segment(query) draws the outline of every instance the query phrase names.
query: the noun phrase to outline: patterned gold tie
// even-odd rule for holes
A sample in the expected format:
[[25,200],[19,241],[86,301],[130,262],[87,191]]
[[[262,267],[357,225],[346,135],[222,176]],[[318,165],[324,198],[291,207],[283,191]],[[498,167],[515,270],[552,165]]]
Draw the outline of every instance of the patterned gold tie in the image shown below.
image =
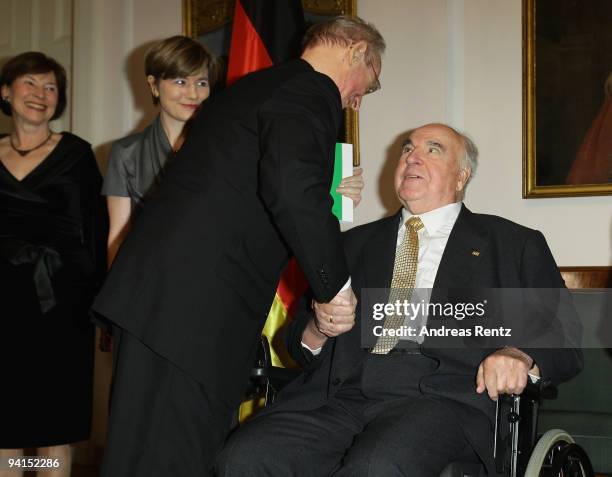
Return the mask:
[[[406,232],[403,240],[396,254],[389,298],[388,302],[394,304],[399,300],[401,304],[404,300],[410,301],[415,285],[418,259],[419,242],[418,237],[418,231],[423,228],[423,224],[419,216],[413,216],[406,221]],[[398,330],[404,323],[405,317],[402,313],[390,315],[386,318],[383,325],[383,334],[378,339],[371,353],[380,354],[388,354],[390,350],[396,346],[399,341],[399,336],[387,336],[384,330],[394,329]]]

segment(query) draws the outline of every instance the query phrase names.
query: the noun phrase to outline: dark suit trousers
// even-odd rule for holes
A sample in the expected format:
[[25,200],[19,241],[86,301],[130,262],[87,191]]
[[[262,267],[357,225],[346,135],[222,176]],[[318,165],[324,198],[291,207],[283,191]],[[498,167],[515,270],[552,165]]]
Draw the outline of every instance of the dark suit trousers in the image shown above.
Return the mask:
[[112,394],[107,443],[101,477],[203,477],[211,475],[211,462],[220,448],[231,422],[231,410],[227,411],[206,393],[204,387],[171,363],[154,352],[131,334],[123,330],[120,340],[115,341],[118,346]]
[[418,379],[432,369],[433,361],[421,355],[399,354],[380,356],[368,354],[361,365],[343,384],[341,388],[324,406],[313,410],[289,412],[271,412],[255,419],[234,433],[218,459],[216,469],[219,477],[274,476],[300,476],[317,477],[330,475],[348,477],[438,476],[447,463],[458,458],[476,459],[458,420],[443,398],[424,396],[418,390]]

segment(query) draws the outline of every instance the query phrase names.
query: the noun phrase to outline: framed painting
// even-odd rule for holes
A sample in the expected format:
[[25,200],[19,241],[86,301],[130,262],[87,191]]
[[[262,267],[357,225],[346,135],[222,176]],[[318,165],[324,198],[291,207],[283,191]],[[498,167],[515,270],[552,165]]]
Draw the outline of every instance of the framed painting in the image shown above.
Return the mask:
[[612,28],[612,3],[608,0],[523,0],[523,198],[599,195],[612,194]]
[[[227,57],[231,38],[231,25],[233,18],[235,0],[183,0],[183,26],[184,34],[200,41],[213,53],[221,58]],[[307,24],[312,23],[340,15],[356,15],[356,0],[302,0]],[[344,112],[344,132],[341,141],[353,144],[353,162],[356,167],[360,164],[359,145],[359,121],[358,112],[348,109]]]

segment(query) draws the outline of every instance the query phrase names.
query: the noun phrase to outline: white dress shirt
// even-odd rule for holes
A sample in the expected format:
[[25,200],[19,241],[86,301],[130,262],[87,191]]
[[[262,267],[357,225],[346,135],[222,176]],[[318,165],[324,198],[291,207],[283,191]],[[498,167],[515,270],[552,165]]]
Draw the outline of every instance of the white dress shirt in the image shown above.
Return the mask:
[[[452,229],[460,213],[462,202],[449,204],[434,210],[419,215],[424,226],[418,233],[419,243],[418,261],[415,288],[420,289],[432,289],[438,268]],[[400,247],[406,232],[406,221],[414,215],[404,208],[398,228],[398,233],[396,245],[396,251]],[[322,348],[311,349],[302,341],[302,346],[316,356]]]
[[[456,202],[419,215],[424,226],[418,233],[419,243],[418,261],[415,288],[432,288],[434,283],[438,268],[452,229],[457,219],[461,209],[461,202]],[[402,214],[402,219],[399,226],[396,252],[403,241],[406,231],[405,222],[414,215],[404,208]]]

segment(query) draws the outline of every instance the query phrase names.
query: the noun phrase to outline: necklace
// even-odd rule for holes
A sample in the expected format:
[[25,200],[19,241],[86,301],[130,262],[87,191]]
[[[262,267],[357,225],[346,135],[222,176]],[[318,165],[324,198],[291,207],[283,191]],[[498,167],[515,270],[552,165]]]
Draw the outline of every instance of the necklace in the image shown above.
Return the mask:
[[50,130],[49,134],[43,142],[32,148],[26,150],[22,149],[18,149],[14,144],[12,135],[10,135],[10,145],[12,149],[16,152],[22,157],[24,157],[31,152],[40,148],[48,142],[52,136],[53,132],[51,131]]

